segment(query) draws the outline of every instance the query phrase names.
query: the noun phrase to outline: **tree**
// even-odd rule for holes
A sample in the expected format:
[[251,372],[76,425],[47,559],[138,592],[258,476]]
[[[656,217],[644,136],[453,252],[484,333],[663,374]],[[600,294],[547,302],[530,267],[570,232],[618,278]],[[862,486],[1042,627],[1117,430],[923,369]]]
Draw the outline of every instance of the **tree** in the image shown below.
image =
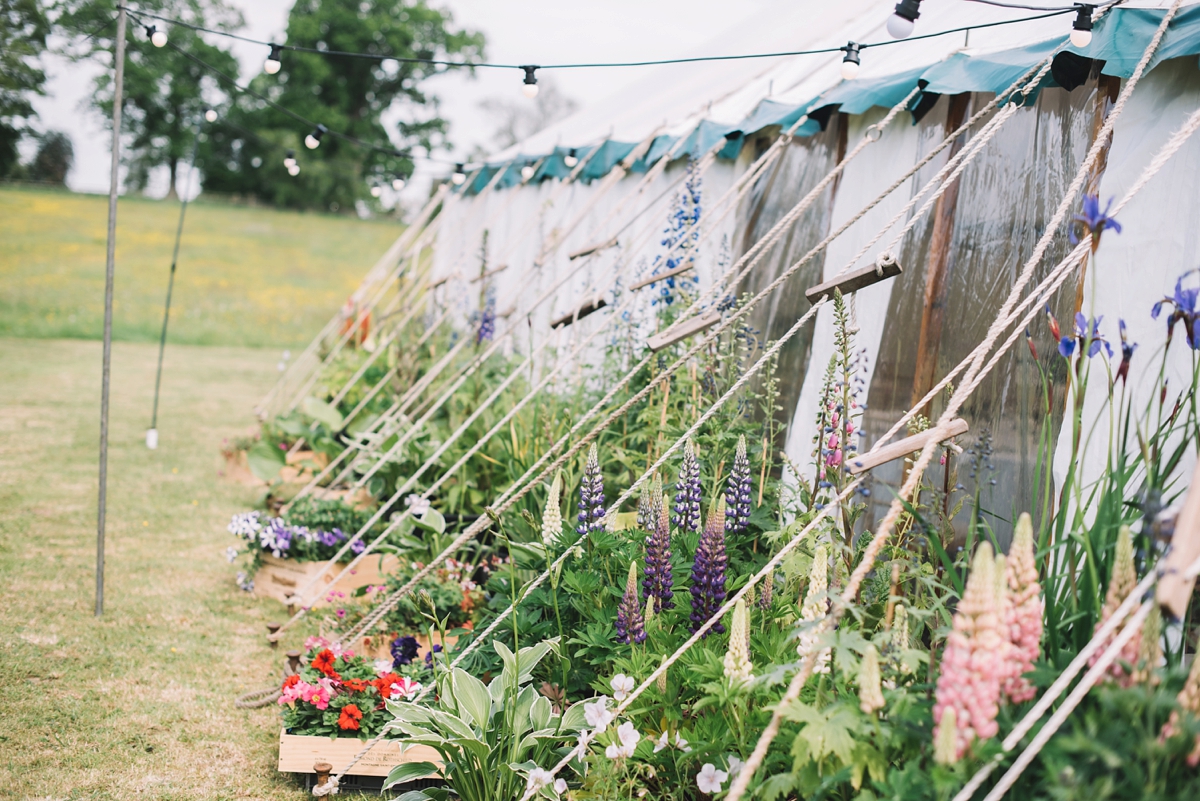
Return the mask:
[[480,108],[489,114],[496,122],[496,129],[493,135],[493,141],[498,148],[503,149],[523,140],[576,111],[578,106],[575,100],[563,94],[551,77],[541,77],[539,81],[540,91],[534,101],[488,99],[480,102]]
[[[190,156],[195,128],[207,107],[221,104],[226,98],[213,74],[188,54],[230,75],[237,75],[237,62],[228,51],[203,39],[199,33],[180,25],[172,25],[131,14],[127,32],[122,131],[129,137],[125,159],[130,168],[127,180],[132,188],[144,187],[152,169],[164,165],[170,170],[170,195],[174,194],[179,162]],[[67,0],[58,23],[74,36],[70,53],[80,57],[113,50],[116,25],[103,25],[115,17],[117,0]],[[138,9],[209,28],[234,31],[242,25],[242,17],[222,0],[141,0]],[[112,70],[107,70],[97,79],[94,106],[110,120],[112,109]],[[168,45],[159,49],[152,44],[144,27],[152,25],[169,33]],[[99,27],[100,31],[90,38],[83,38]]]
[[[368,199],[370,182],[412,173],[411,148],[435,149],[446,145],[447,123],[437,115],[437,99],[423,90],[423,81],[445,69],[395,58],[472,59],[483,57],[483,35],[454,29],[451,13],[430,6],[423,0],[380,0],[347,3],[342,0],[298,0],[290,13],[285,43],[322,50],[377,54],[394,58],[379,60],[283,50],[281,70],[276,75],[262,74],[252,80],[250,88],[298,115],[378,148],[352,143],[327,133],[316,151],[305,148],[301,142],[312,130],[286,113],[244,94],[236,98],[224,121],[215,124],[202,152],[206,188],[256,197],[281,206],[351,209],[357,200]],[[294,150],[301,169],[297,177],[289,175],[282,163],[288,150]],[[382,119],[385,112],[396,121],[386,125]]]
[[66,177],[73,164],[74,153],[72,141],[65,133],[57,131],[49,131],[38,137],[39,149],[29,169],[29,175],[32,180],[61,185],[65,183]]
[[28,129],[28,121],[35,115],[29,98],[43,93],[45,75],[37,62],[44,50],[49,26],[44,12],[37,0],[0,0],[0,177],[8,175],[18,164],[18,143]]

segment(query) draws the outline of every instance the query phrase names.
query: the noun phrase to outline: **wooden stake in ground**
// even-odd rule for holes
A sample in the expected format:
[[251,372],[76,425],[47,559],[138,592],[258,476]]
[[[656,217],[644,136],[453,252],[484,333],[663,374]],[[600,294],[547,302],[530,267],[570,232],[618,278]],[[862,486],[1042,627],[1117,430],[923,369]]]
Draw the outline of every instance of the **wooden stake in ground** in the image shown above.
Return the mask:
[[103,615],[107,464],[113,303],[115,261],[115,241],[120,154],[119,147],[121,127],[126,24],[126,9],[119,5],[114,59],[115,69],[114,81],[112,150],[107,238],[105,306],[103,341],[98,507],[95,616]]

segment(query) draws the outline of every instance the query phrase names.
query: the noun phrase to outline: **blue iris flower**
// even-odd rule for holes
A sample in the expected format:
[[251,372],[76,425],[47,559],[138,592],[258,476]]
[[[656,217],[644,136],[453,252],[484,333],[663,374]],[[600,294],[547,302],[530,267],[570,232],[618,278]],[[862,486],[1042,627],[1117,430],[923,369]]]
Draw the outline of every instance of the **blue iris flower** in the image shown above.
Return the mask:
[[1196,307],[1200,299],[1200,287],[1184,289],[1182,280],[1196,270],[1192,270],[1180,276],[1175,286],[1174,294],[1155,303],[1151,312],[1152,319],[1158,319],[1164,304],[1172,304],[1172,313],[1167,317],[1168,341],[1171,339],[1176,323],[1183,321],[1189,347],[1194,350],[1200,349],[1200,330],[1197,330],[1200,323],[1200,310]]
[[[1103,212],[1100,211],[1098,195],[1085,195],[1083,199],[1083,205],[1082,214],[1074,215],[1074,220],[1082,224],[1093,236],[1092,248],[1094,252],[1098,248],[1101,235],[1104,230],[1109,229],[1119,234],[1122,230],[1121,226],[1114,218],[1107,216],[1114,198],[1110,198]],[[1079,240],[1073,229],[1069,231],[1070,244],[1078,244]]]
[[1089,337],[1089,327],[1090,329],[1090,343],[1086,357],[1091,358],[1098,354],[1103,346],[1109,358],[1113,356],[1112,346],[1099,334],[1098,328],[1103,316],[1090,321],[1081,313],[1076,313],[1073,336],[1061,338],[1058,343],[1059,353],[1065,358],[1069,358],[1074,354],[1077,343],[1081,350]]

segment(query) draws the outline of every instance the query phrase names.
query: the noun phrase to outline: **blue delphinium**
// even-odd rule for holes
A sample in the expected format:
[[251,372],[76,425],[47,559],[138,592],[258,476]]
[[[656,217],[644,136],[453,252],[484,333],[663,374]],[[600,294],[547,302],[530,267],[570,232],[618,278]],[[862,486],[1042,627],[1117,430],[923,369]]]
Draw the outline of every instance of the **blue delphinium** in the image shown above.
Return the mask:
[[1200,299],[1200,287],[1184,289],[1182,280],[1198,270],[1192,270],[1179,276],[1172,296],[1166,297],[1154,304],[1151,313],[1152,319],[1158,319],[1164,304],[1170,304],[1173,310],[1166,320],[1168,331],[1168,345],[1172,337],[1175,325],[1180,322],[1184,323],[1186,337],[1189,347],[1194,350],[1200,349],[1200,309],[1197,304]]
[[726,530],[731,533],[745,531],[751,514],[751,480],[750,465],[748,459],[746,441],[743,434],[739,439],[732,468],[726,483],[725,497],[726,507]]
[[480,322],[476,337],[476,343],[479,344],[483,342],[492,340],[495,331],[496,309],[496,302],[494,292],[489,292],[483,309],[480,315]]
[[[727,557],[725,547],[725,504],[723,498],[718,500],[717,507],[710,514],[696,550],[691,576],[692,612],[690,616],[690,630],[694,633],[716,613],[726,598],[725,590]],[[704,636],[712,632],[724,634],[725,626],[717,621]]]
[[400,667],[408,665],[416,658],[419,652],[419,645],[415,637],[409,635],[405,635],[394,640],[390,648],[393,659],[393,668],[398,670]]
[[670,535],[667,510],[661,500],[657,505],[658,520],[650,527],[650,533],[646,538],[646,550],[644,564],[642,587],[642,596],[647,599],[652,596],[656,598],[656,607],[661,610],[674,608],[673,593],[673,577],[671,563]]
[[577,533],[584,535],[604,528],[605,504],[603,481],[599,464],[597,446],[593,443],[590,447],[580,487],[580,491]]
[[699,531],[701,520],[701,486],[699,465],[692,445],[690,441],[685,444],[684,454],[675,488],[673,525],[681,531]]
[[[668,272],[694,260],[700,233],[698,224],[702,213],[702,201],[701,182],[696,162],[693,160],[689,162],[687,179],[675,200],[661,244],[666,250],[666,254],[657,256],[651,267],[651,273]],[[652,305],[672,305],[676,299],[677,292],[685,293],[693,287],[694,279],[686,275],[669,277],[657,285],[659,296],[652,301]]]

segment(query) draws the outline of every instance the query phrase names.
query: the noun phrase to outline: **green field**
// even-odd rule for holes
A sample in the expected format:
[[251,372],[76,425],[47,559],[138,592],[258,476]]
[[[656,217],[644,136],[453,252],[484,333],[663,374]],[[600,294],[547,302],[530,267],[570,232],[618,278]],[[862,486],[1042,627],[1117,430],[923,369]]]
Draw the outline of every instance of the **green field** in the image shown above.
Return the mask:
[[264,623],[284,611],[277,602],[254,599],[237,589],[223,551],[234,539],[224,530],[230,514],[254,504],[257,491],[221,478],[220,441],[244,432],[253,422],[249,409],[273,379],[275,351],[182,345],[168,350],[160,420],[161,448],[148,452],[142,440],[152,397],[156,346],[121,342],[114,347],[106,611],[102,619],[93,618],[100,344],[92,341],[0,339],[5,392],[0,400],[0,573],[6,585],[0,596],[0,680],[4,724],[0,733],[0,781],[12,799],[155,799],[304,798],[299,786],[274,770],[279,722],[277,709],[236,710],[233,697],[277,679],[279,653],[266,647]]
[[[296,348],[307,344],[402,230],[394,220],[361,221],[353,217],[276,211],[202,199],[188,208],[178,267],[170,333],[171,343]],[[107,197],[41,189],[0,187],[0,336],[99,339],[102,334],[107,211]],[[119,200],[113,337],[120,341],[157,342],[180,203],[131,197]]]

